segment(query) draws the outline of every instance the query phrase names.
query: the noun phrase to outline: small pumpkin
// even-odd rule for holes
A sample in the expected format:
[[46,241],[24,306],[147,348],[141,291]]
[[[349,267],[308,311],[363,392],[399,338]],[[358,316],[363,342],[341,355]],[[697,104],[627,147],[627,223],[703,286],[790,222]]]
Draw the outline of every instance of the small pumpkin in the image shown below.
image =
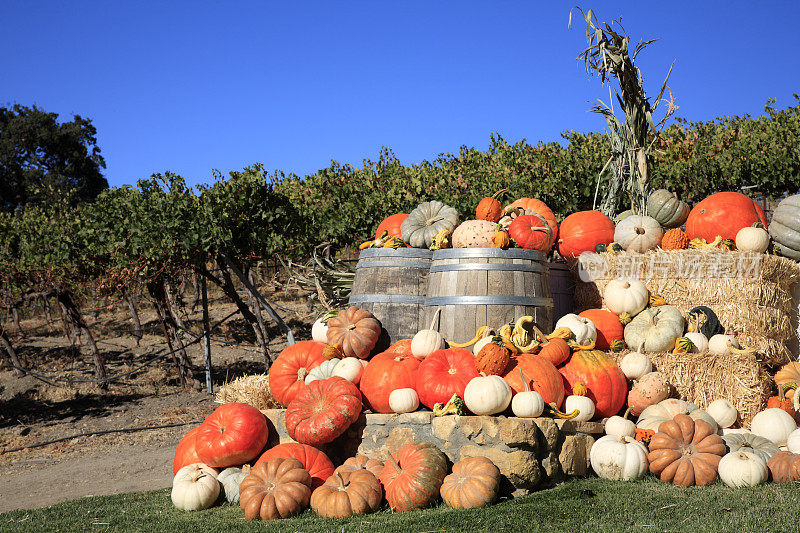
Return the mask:
[[684,338],[688,339],[692,344],[691,353],[695,353],[702,354],[708,352],[708,338],[703,334],[699,332],[689,332],[684,334]]
[[766,462],[774,455],[780,451],[778,447],[771,441],[747,431],[740,433],[729,433],[722,436],[723,440],[730,451],[731,452],[745,451],[753,454],[761,458]]
[[748,487],[753,487],[766,481],[769,473],[766,462],[758,456],[752,453],[744,451],[737,451],[725,455],[719,462],[718,468],[720,478],[727,486],[735,488]]
[[785,364],[775,373],[774,380],[778,386],[790,383],[800,383],[800,362],[793,361]]
[[793,453],[800,453],[800,429],[794,429],[787,438],[787,450]]
[[729,335],[718,334],[710,337],[708,344],[708,352],[717,355],[744,354],[751,354],[756,353],[754,349],[740,345],[738,341],[733,336]]
[[585,385],[580,390],[578,386],[583,384],[576,384],[573,388],[573,394],[566,397],[564,411],[567,413],[571,413],[577,410],[578,414],[573,419],[577,421],[589,421],[595,416],[595,404],[591,399],[586,396],[587,392]]
[[453,509],[469,509],[483,507],[494,502],[498,496],[501,478],[501,473],[491,460],[482,456],[468,457],[454,463],[451,473],[444,478],[440,491],[443,501]]
[[579,345],[587,345],[596,342],[597,335],[597,331],[594,324],[590,319],[571,313],[562,316],[556,323],[555,328],[557,330],[563,327],[567,328],[572,332],[575,342]]
[[403,388],[399,389],[396,389],[390,393],[388,401],[389,401],[389,406],[394,413],[404,413],[413,412],[418,409],[420,404],[417,392],[412,388]]
[[329,320],[338,314],[338,311],[333,310],[325,313],[316,320],[312,326],[312,339],[317,342],[323,343],[327,343],[327,332],[328,328],[327,324]]
[[383,491],[380,482],[370,470],[361,469],[353,471],[347,471],[337,470],[324,484],[313,491],[310,500],[310,504],[313,510],[319,515],[326,518],[343,518],[377,511],[380,507],[383,497]]
[[614,415],[606,420],[605,425],[605,433],[612,436],[621,437],[627,436],[632,438],[635,437],[636,426],[634,422],[622,416]]
[[659,189],[654,191],[648,196],[646,205],[647,213],[650,217],[654,218],[661,226],[668,228],[678,228],[685,222],[689,215],[690,211],[690,207],[684,202],[679,199],[676,194],[664,189]]
[[695,347],[691,340],[684,336],[676,339],[675,344],[673,351],[674,354],[684,354],[692,352]]
[[241,483],[250,472],[252,466],[248,465],[244,465],[240,468],[236,467],[230,467],[220,472],[217,478],[220,484],[225,501],[232,503],[239,503],[240,496],[239,489]]
[[497,248],[503,249],[507,248],[511,246],[511,240],[509,234],[503,230],[498,227],[495,232],[492,238],[492,247]]
[[484,220],[468,220],[461,223],[452,233],[451,240],[453,248],[484,248],[493,247],[493,238],[496,231],[497,223]]
[[332,345],[341,346],[342,351],[346,357],[355,357],[366,360],[377,342],[381,332],[381,325],[371,312],[352,306],[345,310],[341,310],[336,317],[330,319],[328,323],[328,344]]
[[494,415],[503,412],[509,405],[512,399],[512,390],[508,383],[499,375],[489,375],[485,376],[478,376],[469,381],[463,393],[463,399],[467,408],[476,415]]
[[786,482],[795,482],[800,481],[800,455],[787,451],[779,451],[770,458],[767,464],[770,471],[773,482],[779,483]]
[[614,241],[618,242],[626,251],[642,253],[655,248],[661,243],[663,232],[661,225],[652,217],[640,215],[633,215],[626,218],[617,224],[614,235]]
[[367,361],[361,359],[349,357],[338,360],[333,372],[333,376],[341,377],[355,384],[358,384],[365,368],[367,363]]
[[770,240],[770,236],[763,226],[758,226],[741,228],[736,235],[735,242],[736,249],[743,251],[748,251],[758,253],[764,253],[769,246]]
[[252,468],[251,472],[242,482],[240,486],[240,505],[247,520],[259,519],[264,520],[270,520],[290,517],[299,514],[309,503],[311,495],[311,487],[312,479],[308,471],[303,468],[303,464],[297,459],[274,458],[268,461],[259,462]]
[[533,418],[541,416],[545,407],[544,401],[540,393],[530,390],[528,383],[521,368],[519,368],[520,378],[526,389],[513,395],[511,405],[514,416],[524,418]]
[[649,373],[652,371],[652,362],[646,354],[639,352],[630,352],[621,359],[620,364],[620,368],[628,380],[636,380]]
[[738,411],[731,402],[725,399],[717,399],[708,404],[706,410],[711,417],[714,418],[720,428],[729,428],[734,424],[738,417]]
[[476,219],[489,221],[495,223],[499,221],[502,215],[502,206],[498,199],[503,193],[507,192],[507,189],[500,189],[491,196],[481,199],[476,208]]
[[778,446],[785,446],[788,438],[789,434],[797,428],[794,418],[784,410],[777,408],[768,408],[757,413],[753,418],[751,422],[751,430],[753,434],[763,437],[773,442]]
[[687,330],[690,332],[699,332],[709,339],[715,335],[724,333],[724,328],[720,322],[715,312],[707,306],[697,306],[689,310],[687,317]]
[[441,231],[452,232],[459,224],[458,212],[453,208],[436,200],[428,202],[424,202],[418,205],[401,224],[401,238],[413,248],[429,248],[433,242],[434,237]]
[[650,471],[659,476],[663,482],[671,483],[677,486],[708,485],[714,482],[717,478],[719,462],[726,452],[726,447],[720,436],[716,435],[712,425],[702,420],[694,420],[688,416],[679,414],[659,426],[658,431],[650,440],[648,457]]
[[590,464],[597,475],[602,478],[617,481],[631,481],[641,478],[647,473],[649,464],[647,448],[631,436],[606,435],[595,441],[590,450]]
[[341,359],[329,359],[320,364],[309,372],[305,379],[305,384],[307,385],[314,381],[327,379],[334,375],[334,371]]
[[496,335],[492,341],[484,345],[475,357],[475,366],[478,372],[488,375],[502,375],[510,362],[511,352],[506,346],[502,338]]
[[431,505],[439,496],[440,489],[447,472],[447,464],[445,455],[432,443],[425,441],[415,441],[405,445],[397,452],[389,456],[388,460],[381,473],[380,480],[384,488],[386,499],[393,510],[398,511],[407,511],[426,508]]
[[789,384],[781,385],[778,386],[778,391],[777,395],[769,398],[766,407],[769,408],[778,408],[785,411],[794,418],[796,414],[793,399],[789,398],[787,392],[789,391],[796,390],[797,386],[794,382]]
[[665,250],[682,250],[689,247],[689,239],[685,232],[678,228],[674,228],[665,232],[660,243],[661,248]]
[[172,485],[171,498],[173,505],[180,509],[188,511],[207,509],[216,503],[220,490],[220,485],[217,479],[217,471],[204,463],[194,463],[181,468],[174,476]]
[[440,333],[434,329],[437,320],[440,313],[441,309],[437,309],[433,317],[430,328],[418,331],[411,340],[411,353],[418,359],[422,360],[432,353],[445,347],[445,343],[444,339]]
[[619,338],[621,339],[616,339],[612,341],[610,347],[610,351],[614,353],[618,353],[622,352],[625,348],[625,344],[623,339]]
[[646,308],[648,304],[649,291],[642,281],[634,280],[617,280],[615,279],[608,282],[603,292],[603,299],[605,307],[612,312],[618,315],[623,313],[627,313],[632,317]]

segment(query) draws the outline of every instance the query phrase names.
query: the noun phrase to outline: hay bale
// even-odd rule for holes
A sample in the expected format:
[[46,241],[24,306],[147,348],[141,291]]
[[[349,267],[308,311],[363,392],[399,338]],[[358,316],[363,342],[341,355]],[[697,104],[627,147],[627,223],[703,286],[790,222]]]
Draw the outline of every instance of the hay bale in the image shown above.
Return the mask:
[[679,308],[684,314],[697,305],[705,305],[714,310],[728,333],[737,337],[740,342],[756,349],[760,360],[769,365],[781,365],[795,359],[790,346],[797,344],[797,306],[793,300],[792,289],[800,280],[800,266],[793,261],[780,257],[749,252],[703,251],[696,250],[666,251],[660,249],[642,254],[598,254],[580,259],[578,267],[588,271],[587,266],[598,266],[598,257],[602,265],[594,271],[595,281],[577,281],[574,296],[576,312],[591,308],[602,307],[602,293],[610,279],[633,278],[642,280],[651,292],[663,296],[668,303]]
[[[752,355],[730,355],[653,353],[648,354],[655,370],[661,372],[675,389],[681,399],[692,402],[704,409],[714,400],[721,398],[731,401],[739,412],[739,424],[743,427],[748,427],[754,415],[765,407],[768,399],[774,391],[774,381],[761,362]],[[628,352],[608,354],[618,363]]]
[[268,378],[268,374],[259,374],[255,375],[249,375],[240,377],[230,382],[224,384],[218,391],[215,398],[215,402],[220,404],[233,403],[246,403],[260,410],[282,408],[283,406],[273,398],[270,389]]

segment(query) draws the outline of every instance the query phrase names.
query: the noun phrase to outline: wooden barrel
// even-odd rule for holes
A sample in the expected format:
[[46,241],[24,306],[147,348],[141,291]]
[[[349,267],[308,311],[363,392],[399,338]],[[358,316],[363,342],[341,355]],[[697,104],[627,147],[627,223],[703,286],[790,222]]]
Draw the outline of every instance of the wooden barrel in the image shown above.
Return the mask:
[[574,312],[574,293],[575,283],[568,265],[564,263],[548,263],[550,279],[550,284],[551,292],[554,304],[553,311],[553,319],[554,323],[564,315]]
[[549,274],[544,254],[538,251],[519,249],[506,250],[490,248],[460,248],[434,251],[428,281],[428,288],[423,323],[428,327],[437,310],[441,310],[437,330],[450,342],[463,343],[473,338],[478,328],[485,325],[496,328],[530,314],[544,330],[550,331],[553,325],[553,301],[550,290]]
[[384,331],[376,349],[380,350],[401,339],[412,338],[416,332],[424,328],[421,321],[427,286],[427,279],[433,251],[413,248],[369,248],[360,252],[349,303],[372,312],[381,323]]

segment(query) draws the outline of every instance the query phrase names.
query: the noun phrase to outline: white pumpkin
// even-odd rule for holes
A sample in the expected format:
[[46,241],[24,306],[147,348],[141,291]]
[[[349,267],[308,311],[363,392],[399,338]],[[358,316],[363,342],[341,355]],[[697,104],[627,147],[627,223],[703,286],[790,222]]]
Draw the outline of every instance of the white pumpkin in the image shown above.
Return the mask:
[[631,481],[641,478],[648,470],[649,464],[647,456],[648,452],[642,443],[629,436],[606,435],[598,439],[592,446],[590,450],[590,461],[592,468],[599,477],[606,479],[618,481]]
[[419,398],[415,389],[411,388],[401,388],[392,391],[389,396],[389,407],[396,413],[407,413],[416,411],[419,407]]
[[312,340],[326,344],[328,343],[327,338],[328,325],[327,324],[330,319],[331,318],[338,315],[338,311],[329,311],[318,318],[312,326]]
[[652,371],[652,362],[646,354],[639,352],[631,352],[624,356],[619,365],[622,371],[629,380],[636,380],[649,373]]
[[492,415],[503,412],[509,405],[512,399],[512,391],[510,386],[506,380],[499,376],[495,375],[479,376],[470,380],[464,391],[464,401],[467,408],[476,415]]
[[787,444],[788,437],[797,427],[793,417],[784,410],[777,408],[768,408],[756,414],[752,420],[751,425],[751,432],[757,435],[767,439],[779,446],[783,446]]
[[355,384],[358,384],[368,361],[353,357],[346,357],[339,360],[335,366],[332,375],[341,377]]
[[172,502],[177,508],[189,511],[207,509],[215,503],[219,495],[220,485],[217,479],[218,471],[202,463],[194,463],[181,468],[174,476],[171,495]]
[[627,312],[633,317],[647,307],[649,299],[649,291],[642,281],[635,280],[611,280],[606,286],[604,290],[604,303],[606,308],[616,314]]
[[770,234],[762,227],[744,227],[737,232],[735,239],[736,248],[741,251],[749,251],[759,253],[764,253],[769,246],[770,240]]
[[580,345],[586,345],[595,340],[597,336],[595,324],[588,318],[577,316],[579,315],[571,313],[563,316],[556,322],[555,329],[562,327],[568,328],[574,335],[576,343]]
[[718,470],[720,478],[727,486],[735,488],[748,487],[752,487],[757,485],[766,481],[768,474],[768,470],[767,465],[763,458],[751,452],[741,450],[734,452],[728,453],[719,461]]
[[536,391],[526,390],[515,394],[512,399],[511,406],[514,416],[522,418],[533,418],[541,416],[544,410],[544,403],[542,395]]
[[715,355],[730,355],[732,352],[731,348],[737,349],[741,349],[741,347],[737,340],[732,335],[718,334],[711,337],[708,342],[708,352]]
[[420,360],[424,359],[432,353],[445,347],[445,340],[438,331],[434,330],[434,326],[440,313],[441,309],[438,309],[435,313],[429,329],[423,329],[416,333],[412,339],[410,348],[413,356]]
[[572,420],[581,421],[588,421],[593,418],[595,411],[595,404],[591,399],[585,396],[571,395],[566,397],[564,410],[566,413],[570,413],[577,409],[580,413]]
[[800,454],[800,429],[796,429],[791,432],[787,438],[786,446],[788,451],[796,454]]
[[750,430],[743,428],[721,428],[717,433],[723,436],[734,434],[740,434],[751,433]]
[[655,248],[659,245],[663,236],[663,230],[659,222],[651,217],[640,215],[632,215],[619,222],[615,229],[614,240],[622,246],[626,251],[642,253]]
[[605,434],[613,436],[622,437],[626,436],[634,438],[636,426],[634,422],[618,415],[614,415],[606,420],[605,425]]
[[241,468],[237,467],[230,467],[223,470],[218,475],[217,479],[221,487],[221,491],[226,501],[230,503],[239,503],[240,498],[239,489],[241,483],[250,472],[250,465],[243,465]]
[[707,406],[706,411],[717,423],[720,428],[728,428],[733,425],[738,417],[738,412],[731,402],[725,399],[718,399],[713,401]]
[[649,429],[657,431],[661,423],[668,420],[672,420],[677,414],[685,414],[695,420],[704,420],[712,426],[714,432],[717,432],[719,428],[714,418],[709,415],[706,411],[700,409],[693,403],[687,402],[683,400],[673,398],[669,398],[660,402],[657,404],[646,407],[639,416],[637,420],[637,428],[642,429]]
[[691,341],[694,347],[690,351],[691,353],[695,353],[702,354],[708,352],[708,345],[709,341],[707,337],[703,334],[699,332],[686,332],[683,336]]
[[304,381],[306,385],[314,381],[330,378],[334,375],[334,370],[341,359],[331,359],[325,361],[310,371],[309,372]]

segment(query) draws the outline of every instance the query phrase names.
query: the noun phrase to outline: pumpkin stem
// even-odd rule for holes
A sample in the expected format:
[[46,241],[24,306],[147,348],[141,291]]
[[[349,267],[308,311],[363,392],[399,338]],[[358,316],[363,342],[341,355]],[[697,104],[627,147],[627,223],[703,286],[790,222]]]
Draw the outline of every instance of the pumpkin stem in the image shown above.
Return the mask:
[[399,465],[393,457],[392,453],[388,453],[388,461],[394,468],[397,474],[403,473],[402,472],[402,470]]
[[492,195],[491,198],[497,199],[502,193],[508,192],[508,189],[504,188],[500,190],[499,190]]
[[252,466],[248,464],[246,464],[242,466],[242,473],[246,475],[249,474],[252,468]]
[[525,390],[525,392],[530,392],[530,389],[527,381],[525,377],[522,369],[520,365],[519,369],[521,377]]
[[305,367],[302,367],[298,369],[297,373],[298,381],[304,381],[307,376],[308,376],[309,372]]
[[630,413],[630,407],[628,407],[624,413],[623,412],[622,418],[627,419]]
[[435,313],[430,326],[429,329],[435,331],[434,327],[440,315],[441,309],[442,308],[437,308],[436,312]]

